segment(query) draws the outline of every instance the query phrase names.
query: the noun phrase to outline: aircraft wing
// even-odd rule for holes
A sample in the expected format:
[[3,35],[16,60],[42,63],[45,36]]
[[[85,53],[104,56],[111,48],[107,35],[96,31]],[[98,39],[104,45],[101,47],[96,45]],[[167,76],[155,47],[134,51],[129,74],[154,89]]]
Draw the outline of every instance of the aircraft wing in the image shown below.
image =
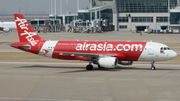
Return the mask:
[[102,57],[107,56],[111,57],[115,55],[109,54],[97,54],[89,53],[85,53],[71,52],[66,52],[58,51],[54,51],[54,53],[59,53],[61,55],[65,55],[78,56],[89,58],[94,57]]

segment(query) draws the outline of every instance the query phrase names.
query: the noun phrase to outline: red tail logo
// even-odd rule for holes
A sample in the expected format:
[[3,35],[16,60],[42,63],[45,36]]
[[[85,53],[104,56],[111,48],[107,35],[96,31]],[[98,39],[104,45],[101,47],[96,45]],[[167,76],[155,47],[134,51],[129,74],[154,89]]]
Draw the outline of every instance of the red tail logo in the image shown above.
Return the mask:
[[14,14],[15,19],[16,23],[16,24],[18,31],[20,42],[27,42],[25,41],[31,42],[29,43],[33,46],[35,46],[40,39],[41,39],[31,26],[28,22],[24,17],[22,14]]

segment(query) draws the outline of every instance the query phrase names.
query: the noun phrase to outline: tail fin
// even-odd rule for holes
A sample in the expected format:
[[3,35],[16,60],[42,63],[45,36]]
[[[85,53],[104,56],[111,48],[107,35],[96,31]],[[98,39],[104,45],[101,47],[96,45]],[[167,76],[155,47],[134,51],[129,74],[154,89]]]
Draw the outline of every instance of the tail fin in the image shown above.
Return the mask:
[[14,14],[16,24],[19,38],[20,42],[30,42],[31,45],[34,46],[36,45],[38,41],[43,40],[43,38],[42,40],[34,30],[32,27],[24,17],[22,14]]

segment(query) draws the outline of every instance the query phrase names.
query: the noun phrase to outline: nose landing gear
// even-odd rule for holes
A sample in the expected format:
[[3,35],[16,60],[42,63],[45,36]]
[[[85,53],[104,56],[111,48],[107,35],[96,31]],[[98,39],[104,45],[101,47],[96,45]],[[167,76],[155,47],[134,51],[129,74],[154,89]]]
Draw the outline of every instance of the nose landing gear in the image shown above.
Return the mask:
[[154,65],[154,61],[152,62],[151,63],[151,70],[156,70],[156,69]]

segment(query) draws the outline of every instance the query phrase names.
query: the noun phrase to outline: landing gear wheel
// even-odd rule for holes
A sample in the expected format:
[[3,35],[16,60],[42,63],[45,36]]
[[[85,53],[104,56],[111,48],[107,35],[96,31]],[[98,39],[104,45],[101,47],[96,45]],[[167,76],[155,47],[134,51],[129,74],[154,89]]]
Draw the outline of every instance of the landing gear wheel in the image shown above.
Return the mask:
[[92,70],[93,68],[93,66],[91,65],[87,65],[86,68],[88,70]]
[[99,68],[104,68],[99,65],[98,66],[98,67]]
[[151,70],[156,70],[155,66],[154,65],[154,61],[152,61],[151,64]]
[[151,67],[151,70],[155,70],[156,69],[153,65],[153,67]]

